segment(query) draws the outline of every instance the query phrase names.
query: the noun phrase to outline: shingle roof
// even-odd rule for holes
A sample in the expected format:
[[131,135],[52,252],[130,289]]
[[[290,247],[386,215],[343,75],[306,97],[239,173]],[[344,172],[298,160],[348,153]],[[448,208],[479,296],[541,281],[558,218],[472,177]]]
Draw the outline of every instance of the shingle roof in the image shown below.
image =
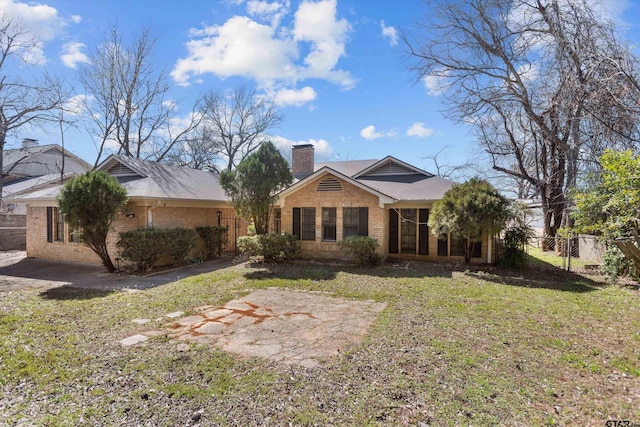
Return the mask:
[[227,197],[219,182],[219,175],[200,170],[171,166],[161,163],[145,161],[133,158],[127,158],[114,155],[105,160],[97,169],[107,170],[117,163],[125,164],[140,174],[136,176],[124,176],[118,177],[119,182],[125,187],[130,198],[167,199],[214,201],[228,201]]
[[324,167],[328,167],[347,176],[351,177],[371,166],[380,160],[374,159],[369,159],[367,160],[339,161],[329,162],[321,162],[315,163],[314,171],[317,171]]
[[43,145],[38,145],[26,148],[3,150],[3,171],[7,171],[17,162],[22,160],[23,158],[33,156],[41,153],[45,153],[51,150],[56,150],[72,158],[87,168],[88,170],[91,166],[86,161],[65,149],[65,151],[59,144],[47,144]]

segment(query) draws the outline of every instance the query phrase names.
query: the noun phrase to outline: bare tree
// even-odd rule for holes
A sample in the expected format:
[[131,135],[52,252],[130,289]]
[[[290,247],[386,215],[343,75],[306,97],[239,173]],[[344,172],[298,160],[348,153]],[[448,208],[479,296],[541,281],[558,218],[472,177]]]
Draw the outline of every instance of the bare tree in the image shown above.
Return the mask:
[[[466,162],[462,164],[455,165],[447,162],[444,164],[438,156],[444,152],[448,147],[445,146],[435,154],[423,157],[424,160],[429,160],[433,166],[433,172],[438,176],[448,178],[457,181],[463,181],[468,178],[469,172],[476,170],[475,166],[470,162]],[[477,173],[472,173],[471,177],[477,175]]]
[[46,121],[55,120],[55,111],[59,105],[60,83],[50,76],[43,72],[40,77],[27,82],[22,76],[26,76],[24,69],[18,68],[26,65],[36,68],[37,64],[32,61],[31,50],[39,46],[39,41],[23,26],[21,22],[3,13],[0,17],[0,172],[0,205],[2,200],[2,192],[4,181],[4,151],[8,135],[27,125],[39,125]]
[[414,69],[419,77],[442,83],[451,118],[474,125],[479,140],[489,155],[494,169],[530,184],[541,197],[545,219],[545,233],[552,236],[560,226],[566,223],[567,191],[576,185],[580,174],[600,151],[610,145],[635,146],[639,111],[631,77],[635,76],[634,59],[628,47],[617,39],[614,25],[596,14],[585,1],[535,0],[442,0],[433,5],[432,17],[412,39],[405,37],[410,56],[417,60]]
[[79,67],[79,79],[86,92],[85,101],[87,116],[87,129],[95,139],[98,148],[97,165],[110,144],[116,144],[118,154],[157,161],[163,160],[188,132],[198,124],[199,116],[192,111],[184,123],[177,116],[177,105],[167,97],[170,87],[165,71],[159,70],[151,61],[157,41],[151,37],[148,28],[134,36],[131,42],[127,44],[118,28],[112,27],[105,39],[90,55],[90,63]]
[[170,154],[166,157],[166,162],[173,165],[186,167],[203,170],[218,171],[220,164],[223,160],[219,154],[209,127],[205,126],[199,126],[187,135],[181,143],[176,145]]
[[281,123],[284,118],[283,114],[277,109],[273,100],[257,95],[255,90],[242,86],[234,90],[230,96],[217,92],[209,92],[203,96],[203,120],[202,125],[205,129],[202,134],[212,145],[201,144],[208,149],[212,147],[217,156],[226,161],[226,170],[231,170],[241,161],[258,148],[260,144],[268,140],[268,131]]

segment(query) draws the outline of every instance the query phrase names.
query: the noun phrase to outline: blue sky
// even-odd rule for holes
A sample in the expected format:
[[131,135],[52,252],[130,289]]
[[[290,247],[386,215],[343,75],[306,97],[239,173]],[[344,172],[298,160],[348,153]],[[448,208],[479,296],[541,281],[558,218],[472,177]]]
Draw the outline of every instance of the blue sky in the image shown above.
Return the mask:
[[[218,1],[192,0],[56,0],[22,3],[15,0],[0,0],[0,10],[20,18],[42,41],[42,63],[51,73],[63,75],[69,83],[74,81],[78,66],[104,37],[110,26],[115,23],[127,36],[149,25],[152,35],[159,39],[154,63],[168,72],[173,86],[171,95],[186,115],[197,96],[206,91],[232,89],[242,84],[253,85],[262,93],[275,97],[286,116],[285,121],[272,132],[272,139],[285,151],[294,143],[315,144],[317,161],[381,158],[389,154],[435,173],[433,162],[427,158],[439,152],[439,162],[453,165],[481,159],[481,153],[468,128],[445,119],[440,95],[410,73],[400,32],[415,30],[416,23],[429,14],[429,2],[420,0],[222,0]],[[602,0],[603,9],[623,24],[628,38],[638,40],[640,5],[629,0]],[[67,148],[92,163],[96,157],[96,148],[87,133],[70,131],[65,135]],[[59,134],[25,129],[8,141],[15,146],[22,137],[34,137],[42,143],[59,143]],[[83,93],[77,85],[75,94]]]

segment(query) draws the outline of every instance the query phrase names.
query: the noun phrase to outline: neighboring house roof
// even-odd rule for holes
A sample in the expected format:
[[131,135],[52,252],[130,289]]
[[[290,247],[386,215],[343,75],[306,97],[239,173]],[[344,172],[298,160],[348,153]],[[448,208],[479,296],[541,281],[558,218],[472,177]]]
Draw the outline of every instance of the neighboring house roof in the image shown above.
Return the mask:
[[99,165],[97,169],[106,171],[117,178],[121,185],[126,188],[129,198],[154,199],[174,199],[185,200],[189,199],[207,201],[228,201],[227,197],[219,182],[219,175],[206,171],[181,167],[177,167],[155,162],[151,162],[122,156],[112,155]]
[[312,174],[279,193],[280,197],[285,197],[290,194],[305,186],[313,180],[327,173],[331,173],[337,177],[379,196],[382,203],[392,203],[402,201],[432,201],[441,199],[448,190],[453,186],[454,182],[448,179],[436,176],[430,173],[391,156],[388,156],[380,160],[368,160],[316,163],[316,171]]
[[[30,191],[34,191],[40,189],[44,186],[58,185],[61,178],[60,174],[49,174],[46,175],[22,179],[12,182],[4,186],[2,191],[3,195],[3,198],[10,198]],[[62,178],[65,180],[69,178],[73,174],[67,174]]]
[[61,165],[59,160],[63,155],[72,162],[65,164],[65,172],[81,173],[87,170],[91,169],[91,165],[79,157],[64,149],[59,144],[48,144],[31,146],[18,149],[7,149],[3,150],[3,163],[2,174],[14,174],[24,176],[40,176],[60,172]]
[[[115,155],[111,155],[95,169],[106,171],[118,179],[119,183],[127,190],[127,194],[130,199],[191,200],[207,202],[214,201],[226,202],[228,199],[219,183],[219,176],[210,172],[182,167],[175,167],[164,164]],[[62,186],[57,186],[36,191],[17,197],[15,201],[44,201],[55,200]]]

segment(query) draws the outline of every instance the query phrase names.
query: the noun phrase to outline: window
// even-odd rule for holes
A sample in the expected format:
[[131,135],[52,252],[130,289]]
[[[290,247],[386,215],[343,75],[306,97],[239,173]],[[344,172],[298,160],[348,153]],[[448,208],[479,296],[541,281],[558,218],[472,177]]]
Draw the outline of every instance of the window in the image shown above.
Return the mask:
[[336,241],[336,208],[322,208],[322,241]]
[[315,241],[315,208],[293,208],[293,234],[300,240],[306,240]]
[[400,247],[401,253],[409,253],[414,254],[416,253],[417,231],[417,209],[401,209],[401,236]]
[[279,208],[274,208],[273,213],[273,226],[272,231],[275,233],[280,234],[281,232],[281,209]]
[[343,208],[343,238],[355,235],[368,236],[368,207],[361,207],[359,208]]
[[[464,257],[466,249],[466,239],[462,238],[449,237],[450,241],[450,247],[449,256],[457,256]],[[481,242],[474,242],[472,250],[472,258],[481,258]],[[442,255],[446,257],[446,249]],[[438,254],[441,255],[440,250],[440,244]],[[446,246],[446,239],[445,241],[444,241]]]
[[55,207],[46,207],[47,232],[47,242],[60,241],[64,241],[64,218],[61,212]]

